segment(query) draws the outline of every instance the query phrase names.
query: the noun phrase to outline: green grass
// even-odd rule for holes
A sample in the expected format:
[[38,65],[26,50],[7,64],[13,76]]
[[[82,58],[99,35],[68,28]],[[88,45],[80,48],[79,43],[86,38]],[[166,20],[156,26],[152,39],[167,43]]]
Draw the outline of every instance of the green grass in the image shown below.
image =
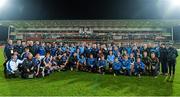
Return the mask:
[[[24,95],[31,96],[47,96],[51,95],[56,96],[106,96],[110,95],[117,96],[129,96],[133,95],[138,96],[155,96],[153,95],[163,96],[180,95],[180,76],[179,78],[180,72],[180,67],[179,63],[180,61],[180,57],[178,57],[177,69],[176,70],[176,75],[174,79],[174,83],[165,81],[165,77],[161,76],[159,76],[156,80],[152,77],[144,76],[140,79],[136,77],[117,76],[115,77],[112,75],[102,75],[89,73],[81,72],[61,72],[55,73],[49,76],[44,78],[34,79],[26,79],[28,80],[18,78],[16,79],[5,79],[3,76],[3,70],[2,66],[1,64],[0,70],[0,96],[26,96]],[[1,48],[0,55],[0,64],[4,63],[3,62],[3,59],[2,50]]]

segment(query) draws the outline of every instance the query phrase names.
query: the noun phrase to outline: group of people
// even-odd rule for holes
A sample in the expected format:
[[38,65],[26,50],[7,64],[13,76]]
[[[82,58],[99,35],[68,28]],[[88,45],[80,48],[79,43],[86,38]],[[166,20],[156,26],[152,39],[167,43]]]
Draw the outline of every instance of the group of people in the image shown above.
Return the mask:
[[8,42],[4,49],[4,56],[6,60],[4,64],[4,69],[5,77],[10,78],[17,77],[28,78],[43,77],[49,75],[54,72],[65,71],[69,70],[72,71],[81,71],[86,72],[99,73],[103,75],[106,74],[112,74],[115,76],[120,75],[133,76],[138,76],[139,78],[143,75],[148,75],[152,76],[156,78],[160,74],[165,75],[174,76],[175,72],[176,58],[178,54],[177,50],[170,44],[166,44],[162,43],[160,44],[156,44],[150,43],[125,45],[118,44],[107,44],[85,43],[86,42],[80,43],[75,43],[69,44],[52,42],[54,43],[47,43],[36,41],[35,42],[31,41],[27,41],[27,42],[19,40],[14,44],[12,40],[8,40]]

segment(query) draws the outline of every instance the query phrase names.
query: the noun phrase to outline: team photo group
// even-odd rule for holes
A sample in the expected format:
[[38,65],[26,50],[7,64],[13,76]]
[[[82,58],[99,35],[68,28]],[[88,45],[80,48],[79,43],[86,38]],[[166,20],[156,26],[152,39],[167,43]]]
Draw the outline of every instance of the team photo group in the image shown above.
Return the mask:
[[152,43],[146,43],[140,44],[134,43],[128,44],[108,44],[88,43],[84,42],[80,43],[66,43],[58,42],[48,43],[36,41],[23,41],[19,40],[15,41],[9,40],[4,49],[4,56],[6,61],[4,63],[4,74],[6,78],[15,78],[19,77],[24,78],[35,78],[44,77],[49,75],[55,72],[63,72],[72,71],[81,72],[98,73],[102,75],[106,74],[110,74],[114,76],[122,75],[127,76],[136,76],[141,79],[142,75],[149,76],[156,78],[160,75],[166,76],[173,77],[175,73],[176,59],[178,55],[177,49],[173,47],[173,44],[168,43],[162,43],[158,44]]

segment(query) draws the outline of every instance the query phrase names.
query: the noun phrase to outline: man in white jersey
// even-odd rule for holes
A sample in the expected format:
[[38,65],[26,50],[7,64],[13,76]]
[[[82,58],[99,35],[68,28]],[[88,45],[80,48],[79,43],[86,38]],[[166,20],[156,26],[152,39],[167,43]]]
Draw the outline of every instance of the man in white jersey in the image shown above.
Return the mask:
[[18,67],[20,63],[21,65],[22,61],[18,59],[16,54],[14,54],[10,60],[6,63],[6,66],[7,72],[6,72],[8,77],[18,77],[19,76],[19,72]]

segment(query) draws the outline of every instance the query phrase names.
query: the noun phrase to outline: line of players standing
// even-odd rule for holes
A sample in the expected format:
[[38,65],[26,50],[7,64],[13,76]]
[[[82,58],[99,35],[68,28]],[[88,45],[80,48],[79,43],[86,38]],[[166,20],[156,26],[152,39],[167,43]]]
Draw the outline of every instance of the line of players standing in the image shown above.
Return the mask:
[[[80,43],[75,44],[51,43],[39,43],[39,41],[33,42],[34,41],[21,42],[19,39],[16,44],[13,44],[12,40],[8,40],[8,44],[4,47],[4,56],[6,60],[4,64],[5,69],[4,70],[6,77],[16,77],[20,75],[23,78],[31,78],[45,76],[50,74],[55,71],[62,71],[69,70],[73,71],[74,69],[80,71],[95,72],[99,72],[100,74],[111,73],[115,76],[120,74],[127,75],[136,75],[140,78],[142,74],[149,75],[153,75],[156,79],[159,74],[168,75],[172,77],[174,76],[175,72],[176,58],[178,54],[177,50],[171,45],[173,44],[169,44],[166,47],[164,43],[159,46],[154,44],[149,43],[149,44],[138,45],[136,44],[128,46],[120,46],[109,44],[95,44],[89,43],[91,44],[84,43],[80,44]],[[161,70],[160,68],[161,65]]]

